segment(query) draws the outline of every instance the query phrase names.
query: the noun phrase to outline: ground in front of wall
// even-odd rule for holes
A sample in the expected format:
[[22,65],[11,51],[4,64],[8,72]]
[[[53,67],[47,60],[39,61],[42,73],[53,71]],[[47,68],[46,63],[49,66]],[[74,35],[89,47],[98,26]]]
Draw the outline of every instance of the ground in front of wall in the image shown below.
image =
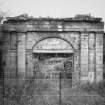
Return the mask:
[[[94,88],[97,86],[83,86],[71,88],[70,80],[65,80],[61,81],[61,84],[59,84],[59,80],[51,79],[44,80],[42,79],[37,79],[21,80],[16,80],[8,79],[4,81],[4,105],[105,105],[105,94],[101,94],[98,92],[97,91],[98,88]],[[105,92],[105,88],[104,86],[103,92]],[[60,88],[61,85],[61,90]],[[93,90],[96,89],[95,91]]]

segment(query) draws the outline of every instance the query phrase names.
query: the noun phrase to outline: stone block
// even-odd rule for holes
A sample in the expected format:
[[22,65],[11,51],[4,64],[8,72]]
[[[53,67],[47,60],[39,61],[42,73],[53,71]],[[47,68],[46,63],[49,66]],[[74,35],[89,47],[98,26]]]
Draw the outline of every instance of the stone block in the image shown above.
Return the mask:
[[11,56],[10,61],[11,65],[10,66],[11,71],[9,72],[11,72],[11,76],[14,77],[18,76],[17,75],[16,72],[17,74],[17,59],[16,55],[17,57],[16,51],[11,51],[11,53],[10,58]]
[[81,73],[80,69],[80,65],[78,64],[74,64],[74,65],[73,78],[73,79],[75,83],[73,84],[77,84],[79,82],[80,76],[80,71]]
[[72,31],[69,36],[69,39],[75,49],[79,49],[80,39],[80,34],[77,32],[72,33]]
[[88,76],[88,64],[81,64],[81,68],[80,75],[83,76]]
[[97,48],[102,49],[103,49],[103,34],[96,34],[96,49],[99,49]]
[[101,48],[99,52],[97,49],[96,54],[96,64],[103,64],[103,51],[102,53]]
[[95,52],[94,50],[89,50],[89,71],[94,71],[95,61],[95,54],[94,56]]
[[26,40],[26,49],[32,49],[32,48],[34,41],[34,37],[32,33],[28,34],[27,33]]
[[81,61],[81,64],[87,64],[88,66],[88,49],[81,49],[81,57],[80,55],[81,59],[80,57]]
[[10,68],[11,62],[10,64],[11,57],[10,56],[10,52],[6,52],[8,53],[5,53],[4,58],[4,63],[3,61],[4,67],[3,66],[4,71],[4,77],[10,77]]
[[10,33],[5,33],[5,35],[3,35],[2,42],[3,40],[3,44],[2,48],[5,49],[10,49]]
[[97,64],[96,67],[96,81],[98,82],[102,80],[103,80],[103,64]]
[[89,64],[94,64],[95,60],[95,51],[93,50],[89,50]]
[[11,40],[11,41],[10,45],[11,49],[17,49],[17,37],[18,37],[16,33],[12,33],[10,34]]
[[61,35],[61,38],[63,38],[69,42],[71,43],[74,48],[74,49],[79,50],[80,48],[80,36],[79,32],[71,32],[67,33],[63,33],[59,35]]
[[88,66],[88,55],[84,56],[83,54],[81,57],[81,64],[87,64]]
[[32,52],[27,51],[26,54],[26,77],[32,77],[33,75],[34,70],[34,66],[33,63],[34,65],[33,58]]
[[74,67],[75,65],[80,63],[80,51],[79,50],[75,52],[74,57]]
[[89,64],[89,71],[91,72],[95,72],[95,64]]
[[75,29],[82,30],[87,29],[88,31],[92,30],[93,31],[97,31],[101,30],[102,32],[103,24],[104,23],[101,23],[97,22],[99,23],[95,22],[97,23],[92,22],[94,23],[90,22],[92,23],[85,22],[79,23],[81,22],[66,22],[64,26],[65,30],[70,31],[68,30],[73,29],[77,30]]
[[95,37],[94,33],[90,33],[89,36],[89,49],[94,50],[95,48]]
[[63,27],[61,23],[60,23],[57,25],[58,31],[62,31],[63,29]]
[[[32,49],[32,48],[36,43],[39,39],[40,41],[40,34],[38,33],[33,32],[29,32],[28,34],[27,32],[26,39],[26,49]],[[42,35],[41,34],[41,36],[42,36]]]
[[95,72],[93,71],[91,72],[90,70],[88,73],[88,81],[91,83],[93,83],[95,79]]
[[81,33],[81,50],[83,48],[88,49],[88,34],[86,33]]
[[80,80],[82,85],[83,84],[84,84],[88,82],[88,76],[81,76]]
[[4,71],[4,77],[8,78],[6,77],[11,78],[17,77],[16,76],[16,69],[17,71],[16,67],[17,63],[16,65],[16,51],[7,51],[9,52],[5,53],[5,59],[2,61],[5,62]]

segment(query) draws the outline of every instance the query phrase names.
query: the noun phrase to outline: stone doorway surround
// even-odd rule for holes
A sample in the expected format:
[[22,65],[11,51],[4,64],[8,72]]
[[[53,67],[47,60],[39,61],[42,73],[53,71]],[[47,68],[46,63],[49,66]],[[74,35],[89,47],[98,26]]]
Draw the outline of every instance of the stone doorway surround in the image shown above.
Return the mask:
[[[73,48],[72,47],[68,42],[62,39],[58,38],[48,38],[44,39],[36,43],[33,48],[33,54],[35,55],[36,53],[36,57],[35,56],[34,59],[36,58],[36,61],[38,59],[44,59],[44,58],[48,60],[47,58],[49,54],[50,56],[51,57],[52,57],[50,60],[49,62],[51,62],[51,59],[52,59],[53,62],[54,60],[57,61],[61,61],[60,59],[64,60],[65,58],[66,60],[68,55],[69,59],[71,54],[73,55]],[[64,69],[64,64],[65,61],[63,61],[63,63],[59,63],[62,64],[58,67]],[[73,61],[73,56],[72,57],[72,70],[73,72],[73,68],[74,64],[73,66],[74,59]],[[37,58],[39,56],[37,55],[41,55],[39,57],[41,58]],[[66,63],[65,65],[67,66]],[[42,58],[41,56],[42,54]],[[58,59],[60,60],[57,60]],[[35,66],[34,67],[35,69]]]

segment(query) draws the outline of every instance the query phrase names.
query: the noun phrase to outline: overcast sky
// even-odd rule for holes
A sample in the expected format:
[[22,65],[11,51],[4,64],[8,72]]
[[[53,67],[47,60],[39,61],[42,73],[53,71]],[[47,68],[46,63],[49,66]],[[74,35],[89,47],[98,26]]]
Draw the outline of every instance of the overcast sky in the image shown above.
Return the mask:
[[72,17],[76,15],[77,14],[91,14],[93,16],[98,17],[102,17],[105,22],[105,0],[0,0],[1,6],[4,11],[9,11],[9,14],[12,16],[21,15],[19,14],[28,13],[28,14],[33,16],[36,17],[40,17],[38,16],[47,17]]

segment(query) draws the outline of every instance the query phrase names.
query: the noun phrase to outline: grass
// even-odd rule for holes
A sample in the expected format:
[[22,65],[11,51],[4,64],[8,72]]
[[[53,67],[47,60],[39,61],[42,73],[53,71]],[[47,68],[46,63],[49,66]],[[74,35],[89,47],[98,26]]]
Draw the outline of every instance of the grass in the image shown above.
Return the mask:
[[88,93],[91,94],[96,94],[100,96],[105,97],[105,80],[102,81],[98,82],[100,83],[89,83],[81,85],[80,86],[80,87],[83,91]]
[[[59,105],[59,95],[56,90],[56,88],[51,88],[52,84],[51,81],[43,81],[42,79],[38,81],[39,80],[32,79],[21,81],[23,80],[11,80],[7,79],[5,83],[4,95],[4,99],[5,103],[4,105]],[[89,84],[81,85],[75,88],[62,88],[62,100],[61,105],[105,105],[105,82],[103,81],[101,81],[101,82],[97,84],[93,83],[94,84]],[[53,83],[56,87],[56,82],[54,82]],[[64,95],[63,93],[64,91]],[[65,83],[66,85],[66,82]],[[51,93],[52,92],[54,93]]]

